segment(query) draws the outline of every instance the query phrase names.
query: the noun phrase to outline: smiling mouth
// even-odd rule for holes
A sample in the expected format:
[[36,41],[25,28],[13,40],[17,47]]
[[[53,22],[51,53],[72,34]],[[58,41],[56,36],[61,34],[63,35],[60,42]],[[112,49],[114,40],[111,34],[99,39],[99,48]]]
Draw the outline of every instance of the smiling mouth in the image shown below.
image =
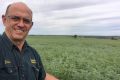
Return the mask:
[[14,30],[16,31],[22,33],[20,32],[25,32],[25,30],[19,29]]

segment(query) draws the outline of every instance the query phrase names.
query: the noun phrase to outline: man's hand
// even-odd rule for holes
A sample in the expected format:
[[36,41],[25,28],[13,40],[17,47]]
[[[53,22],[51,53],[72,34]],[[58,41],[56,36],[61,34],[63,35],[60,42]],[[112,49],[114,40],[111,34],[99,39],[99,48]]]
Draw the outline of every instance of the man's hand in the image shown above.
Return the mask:
[[50,74],[46,73],[46,77],[45,80],[60,80],[58,79],[54,76]]

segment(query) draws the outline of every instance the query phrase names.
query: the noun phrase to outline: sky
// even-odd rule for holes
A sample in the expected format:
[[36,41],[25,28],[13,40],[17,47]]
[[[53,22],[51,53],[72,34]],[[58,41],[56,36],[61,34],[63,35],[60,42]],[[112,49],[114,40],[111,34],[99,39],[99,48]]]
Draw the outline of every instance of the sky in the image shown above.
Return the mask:
[[[1,17],[5,12],[7,5],[11,3],[20,1],[24,2],[32,9],[33,13],[33,20],[34,24],[29,34],[36,35],[91,35],[110,36],[120,36],[120,0],[0,0],[0,15]],[[1,35],[4,31],[4,27],[1,18],[0,17],[0,33]]]

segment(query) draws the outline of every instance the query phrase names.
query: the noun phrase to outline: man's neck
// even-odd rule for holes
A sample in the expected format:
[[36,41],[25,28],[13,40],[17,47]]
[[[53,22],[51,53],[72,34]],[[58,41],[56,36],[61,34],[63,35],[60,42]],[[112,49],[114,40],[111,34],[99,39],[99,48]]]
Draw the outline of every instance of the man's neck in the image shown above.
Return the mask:
[[18,48],[21,52],[24,44],[24,41],[12,41]]

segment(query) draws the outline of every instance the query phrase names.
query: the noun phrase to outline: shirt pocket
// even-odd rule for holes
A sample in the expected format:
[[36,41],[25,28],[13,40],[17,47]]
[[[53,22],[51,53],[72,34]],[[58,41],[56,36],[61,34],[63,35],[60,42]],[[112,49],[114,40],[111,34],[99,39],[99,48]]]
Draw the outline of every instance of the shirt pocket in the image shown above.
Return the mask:
[[36,80],[38,80],[40,67],[38,64],[32,64],[32,67]]
[[9,74],[16,74],[17,72],[17,67],[15,66],[5,66],[5,71]]
[[10,65],[6,65],[6,63],[4,67],[0,69],[0,79],[3,80],[18,80],[19,79],[18,75],[18,71],[16,66]]

